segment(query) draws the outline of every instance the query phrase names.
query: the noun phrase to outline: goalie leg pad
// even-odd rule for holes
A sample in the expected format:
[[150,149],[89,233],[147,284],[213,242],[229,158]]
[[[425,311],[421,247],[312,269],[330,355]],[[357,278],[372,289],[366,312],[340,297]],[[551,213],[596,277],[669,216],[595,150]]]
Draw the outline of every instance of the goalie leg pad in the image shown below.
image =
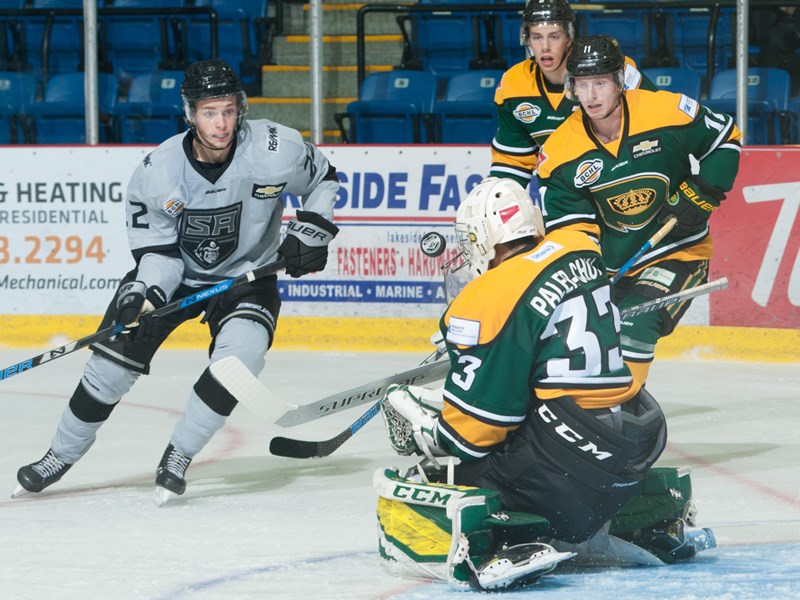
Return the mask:
[[646,478],[637,484],[634,495],[624,504],[611,521],[610,535],[618,535],[669,519],[680,518],[686,519],[690,525],[694,524],[695,509],[692,500],[690,469],[660,468],[651,468]]
[[[505,562],[492,563],[492,550],[497,544],[498,537],[503,536],[511,529],[519,529],[530,541],[548,529],[549,523],[540,516],[523,513],[508,513],[500,510],[500,493],[487,489],[412,481],[401,477],[395,469],[380,469],[374,474],[373,485],[378,494],[379,549],[388,571],[400,576],[444,581],[459,590],[484,584],[504,589],[516,578],[525,576],[529,581],[545,573],[551,557],[533,560],[533,555],[542,549],[532,551],[515,565],[511,555],[505,557]],[[476,562],[489,569],[479,578],[480,567],[475,567]],[[553,563],[571,557],[570,552]]]
[[693,558],[698,552],[717,547],[712,529],[695,527],[696,510],[692,500],[690,473],[689,469],[653,468],[646,479],[638,484],[635,495],[625,504],[611,522],[610,533],[648,551],[668,565],[678,560]]

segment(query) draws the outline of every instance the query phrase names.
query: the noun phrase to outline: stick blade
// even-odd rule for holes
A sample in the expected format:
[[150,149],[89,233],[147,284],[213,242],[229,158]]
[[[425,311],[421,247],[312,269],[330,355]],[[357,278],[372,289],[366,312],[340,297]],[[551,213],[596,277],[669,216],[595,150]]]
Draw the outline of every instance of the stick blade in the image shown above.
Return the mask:
[[289,404],[270,391],[261,381],[250,372],[240,359],[234,356],[229,356],[211,364],[209,368],[213,377],[235,398],[257,417],[267,422],[274,423],[288,410],[297,408],[297,406]]
[[304,459],[326,456],[326,454],[321,454],[318,447],[321,443],[317,442],[292,439],[278,436],[273,438],[270,443],[269,449],[271,454],[282,457]]

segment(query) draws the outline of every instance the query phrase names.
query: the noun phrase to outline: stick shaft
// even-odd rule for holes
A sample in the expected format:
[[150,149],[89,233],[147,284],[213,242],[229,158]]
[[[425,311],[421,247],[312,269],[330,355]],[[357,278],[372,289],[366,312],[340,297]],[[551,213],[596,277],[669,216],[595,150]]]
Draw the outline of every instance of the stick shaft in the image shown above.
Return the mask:
[[633,265],[645,253],[661,241],[673,228],[677,223],[677,218],[673,216],[652,236],[645,243],[632,257],[625,262],[615,274],[612,279],[612,284],[616,283]]
[[[331,439],[319,441],[312,441],[293,439],[279,436],[272,439],[270,443],[270,452],[275,455],[293,458],[303,458],[324,457],[330,455],[354,435],[382,409],[382,397],[349,426]],[[683,301],[721,289],[725,289],[728,285],[728,279],[724,277],[714,281],[634,306],[620,312],[622,317],[628,317],[659,309],[667,305]],[[449,369],[449,361],[444,360],[440,363],[436,362],[422,365],[417,370],[424,368],[431,369],[439,365],[445,366],[444,377]],[[398,384],[405,374],[401,373],[396,376]],[[349,407],[357,405],[352,403]]]
[[[202,290],[178,300],[169,303],[149,313],[152,317],[161,317],[178,311],[184,308],[225,292],[233,288],[277,272],[286,266],[285,258],[255,269],[241,276],[233,278]],[[100,330],[92,334],[17,363],[0,370],[0,380],[28,371],[43,364],[117,335],[126,329],[124,325],[116,324]]]

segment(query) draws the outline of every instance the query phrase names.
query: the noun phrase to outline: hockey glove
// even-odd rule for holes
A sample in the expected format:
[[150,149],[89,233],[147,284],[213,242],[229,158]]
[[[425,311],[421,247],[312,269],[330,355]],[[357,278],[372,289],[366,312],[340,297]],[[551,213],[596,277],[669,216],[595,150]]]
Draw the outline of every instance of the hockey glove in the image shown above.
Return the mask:
[[340,230],[335,225],[320,215],[309,211],[298,210],[295,218],[288,222],[285,238],[278,249],[278,255],[287,260],[286,273],[292,277],[296,278],[309,273],[323,270],[326,266],[328,253],[328,245]]
[[725,198],[725,194],[709,184],[699,176],[691,176],[681,183],[678,189],[665,203],[659,215],[659,222],[665,222],[674,215],[678,220],[670,235],[675,238],[683,238],[698,232],[704,228],[712,212],[718,208],[721,201]]
[[138,337],[146,336],[151,333],[155,323],[154,319],[145,315],[166,304],[167,298],[163,290],[157,286],[146,287],[142,281],[133,281],[125,284],[121,287],[117,299],[117,310],[114,321],[125,325],[128,331],[122,333],[133,333]]
[[383,402],[384,408],[384,417],[390,442],[393,448],[398,454],[406,456],[414,454],[421,455],[433,460],[435,456],[448,456],[447,452],[440,448],[436,431],[436,421],[441,411],[440,400],[433,398],[435,391],[419,387],[393,384],[389,386]]

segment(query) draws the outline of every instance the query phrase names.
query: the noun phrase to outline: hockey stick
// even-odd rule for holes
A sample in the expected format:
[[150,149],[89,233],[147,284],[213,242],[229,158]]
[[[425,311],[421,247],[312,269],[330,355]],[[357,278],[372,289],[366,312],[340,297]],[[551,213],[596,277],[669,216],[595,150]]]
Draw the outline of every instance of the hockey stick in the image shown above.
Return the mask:
[[437,362],[442,353],[436,351],[424,360],[418,367],[386,377],[340,392],[336,393],[314,402],[289,411],[274,422],[281,427],[291,427],[367,403],[371,400],[381,398],[390,384],[395,383],[401,383],[407,385],[420,385],[443,379],[449,369],[449,361]]
[[[380,412],[382,405],[382,398],[343,431],[329,440],[311,441],[293,439],[277,436],[270,441],[270,451],[273,455],[294,458],[301,458],[324,457],[334,452],[376,415]],[[633,316],[646,312],[659,309],[667,305],[683,301],[727,287],[729,281],[724,277],[720,279],[631,307],[620,312],[622,318]],[[417,371],[426,368],[430,370],[437,366],[441,365],[445,367],[444,376],[449,369],[449,361],[443,361],[420,366]],[[402,373],[395,377],[401,377],[406,374]],[[356,406],[355,402],[349,406]]]
[[287,403],[263,385],[237,357],[229,356],[211,364],[209,368],[212,375],[224,388],[256,416],[268,422],[275,422],[286,410],[298,408],[297,406]]
[[612,278],[611,283],[614,284],[624,275],[643,254],[649,250],[664,238],[673,228],[677,223],[677,217],[673,216],[649,239],[645,243],[639,250],[624,263]]
[[449,361],[437,362],[443,353],[436,350],[416,367],[345,390],[291,410],[274,422],[282,427],[293,427],[351,408],[365,404],[371,400],[376,400],[383,397],[387,387],[393,383],[401,383],[405,385],[421,385],[443,379],[450,367]]
[[629,308],[620,310],[620,314],[622,318],[634,317],[644,313],[656,310],[672,304],[683,302],[698,296],[710,293],[714,291],[725,289],[729,286],[727,277],[722,278],[678,292],[654,299]]
[[[282,259],[257,268],[243,275],[222,282],[201,290],[183,298],[169,303],[149,313],[153,317],[162,317],[247,283],[275,273],[286,267],[286,259]],[[48,362],[89,346],[94,343],[106,340],[125,331],[126,327],[121,324],[116,324],[100,330],[95,333],[71,342],[0,370],[0,380],[22,373]]]

